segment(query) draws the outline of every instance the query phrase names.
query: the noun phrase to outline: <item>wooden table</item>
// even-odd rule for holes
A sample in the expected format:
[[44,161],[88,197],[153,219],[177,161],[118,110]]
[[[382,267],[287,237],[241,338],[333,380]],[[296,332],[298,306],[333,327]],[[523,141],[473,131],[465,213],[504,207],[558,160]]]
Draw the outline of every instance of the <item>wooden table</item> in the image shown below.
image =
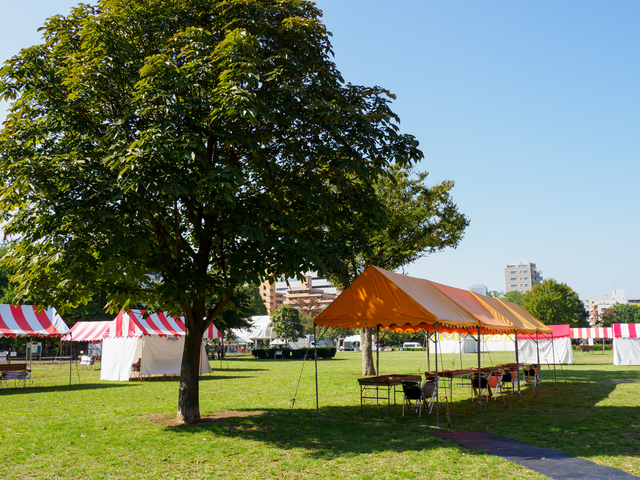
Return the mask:
[[[437,376],[441,378],[445,378],[449,380],[448,386],[444,386],[450,390],[450,397],[452,400],[452,391],[453,379],[456,378],[467,376],[474,372],[473,370],[469,369],[460,369],[458,370],[441,370],[437,371]],[[424,373],[427,378],[436,376],[436,371],[428,371]]]
[[[396,392],[395,387],[401,385],[402,381],[412,381],[421,382],[421,375],[391,374],[389,375],[382,375],[370,377],[359,378],[358,382],[360,386],[361,408],[361,414],[363,414],[363,405],[365,400],[376,400],[376,405],[381,400],[387,399],[388,407],[388,415],[390,415],[390,393],[392,388],[394,392],[394,404],[396,403],[395,394]],[[384,389],[386,389],[386,397],[380,396],[381,390],[384,395]],[[370,395],[373,391],[375,387],[375,395]]]

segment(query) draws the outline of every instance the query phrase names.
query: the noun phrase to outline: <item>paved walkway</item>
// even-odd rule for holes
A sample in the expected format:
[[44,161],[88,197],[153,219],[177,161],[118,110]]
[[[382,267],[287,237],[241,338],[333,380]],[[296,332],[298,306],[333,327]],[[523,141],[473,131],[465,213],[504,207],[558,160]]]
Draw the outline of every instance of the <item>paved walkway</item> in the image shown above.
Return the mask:
[[461,432],[439,432],[433,433],[442,438],[450,440],[467,448],[481,450],[500,457],[540,473],[554,480],[627,480],[640,478],[617,469],[600,465],[585,459],[572,457],[549,449],[533,446],[501,436],[493,435],[483,431]]

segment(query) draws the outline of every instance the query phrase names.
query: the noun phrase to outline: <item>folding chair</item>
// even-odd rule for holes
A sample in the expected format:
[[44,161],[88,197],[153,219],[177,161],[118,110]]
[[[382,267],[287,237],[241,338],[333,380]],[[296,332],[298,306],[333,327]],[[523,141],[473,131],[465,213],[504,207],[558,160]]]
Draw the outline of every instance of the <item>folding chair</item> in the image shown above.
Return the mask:
[[516,388],[518,376],[518,370],[505,369],[504,372],[501,384],[501,392],[506,389],[509,389],[512,394],[516,393]]
[[403,402],[403,411],[402,415],[404,416],[405,405],[419,413],[419,416],[421,416],[422,407],[424,403],[426,410],[426,403],[422,388],[420,387],[420,383],[416,381],[401,381],[404,395]]
[[432,410],[433,406],[436,401],[438,392],[437,391],[437,384],[435,383],[435,379],[429,380],[431,379],[426,379],[422,387],[422,390],[424,401],[427,402],[425,409],[428,408],[428,414],[430,414]]
[[486,376],[482,373],[476,374],[471,375],[472,401],[474,404],[481,398],[486,398],[487,400],[491,397],[491,393],[488,381]]
[[8,383],[9,380],[14,380],[14,386],[18,386],[18,382],[22,381],[23,383],[22,388],[24,388],[26,384],[26,381],[30,379],[31,370],[24,370],[22,371],[8,371],[2,372],[0,379],[5,385],[7,387],[9,386]]
[[132,373],[133,377],[137,377],[138,379],[142,380],[141,373],[141,358],[139,358],[138,361],[132,364]]
[[493,400],[497,400],[496,392],[499,391],[502,393],[502,389],[503,373],[499,371],[495,371],[490,373],[487,379],[489,393]]
[[525,383],[531,384],[535,387],[540,384],[540,369],[539,365],[533,364],[524,367],[524,375]]

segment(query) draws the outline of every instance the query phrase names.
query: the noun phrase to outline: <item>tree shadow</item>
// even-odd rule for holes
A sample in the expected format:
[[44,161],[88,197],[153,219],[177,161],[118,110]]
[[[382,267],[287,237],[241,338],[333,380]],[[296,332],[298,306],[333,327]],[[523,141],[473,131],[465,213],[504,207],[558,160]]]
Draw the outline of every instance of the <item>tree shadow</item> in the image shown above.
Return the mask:
[[[584,381],[549,383],[535,389],[525,387],[521,396],[506,394],[504,400],[491,401],[480,408],[467,397],[454,402],[440,401],[440,428],[464,431],[484,430],[494,434],[579,457],[640,457],[640,407],[612,405],[608,398],[619,388],[629,388],[629,398],[637,398],[638,389],[637,385],[592,384],[589,376],[584,376]],[[227,415],[216,419],[215,413],[204,423],[194,425],[166,426],[167,431],[178,436],[205,431],[224,436],[261,442],[284,450],[301,448],[312,458],[326,459],[354,455],[390,452],[425,451],[442,448],[452,448],[469,453],[467,449],[427,433],[435,431],[436,411],[420,418],[412,413],[402,417],[402,405],[392,405],[389,417],[386,405],[365,406],[360,416],[360,405],[346,406],[322,406],[318,420],[314,409],[277,409],[264,409],[242,410],[242,416]],[[629,372],[619,372],[623,379]]]
[[70,392],[86,390],[99,390],[115,388],[134,387],[136,382],[120,382],[111,384],[99,383],[84,383],[68,385],[33,386],[17,387],[10,386],[9,388],[4,388],[0,389],[0,397],[14,395],[31,395],[39,393],[50,393],[51,391],[60,392]]

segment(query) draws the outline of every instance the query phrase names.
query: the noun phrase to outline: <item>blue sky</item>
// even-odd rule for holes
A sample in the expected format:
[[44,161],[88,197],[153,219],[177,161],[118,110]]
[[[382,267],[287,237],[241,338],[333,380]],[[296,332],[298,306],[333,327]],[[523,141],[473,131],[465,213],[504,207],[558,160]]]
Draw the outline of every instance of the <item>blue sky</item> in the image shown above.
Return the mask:
[[[569,284],[583,299],[610,295],[612,288],[626,289],[627,298],[640,298],[640,259],[636,252],[640,231],[636,217],[640,194],[638,183],[640,164],[640,63],[638,59],[640,3],[636,1],[489,2],[410,0],[395,2],[372,0],[318,0],[334,47],[336,63],[347,82],[383,86],[398,96],[392,107],[400,117],[402,131],[417,136],[426,158],[418,167],[429,172],[429,181],[455,180],[454,199],[471,222],[459,247],[426,257],[407,267],[405,273],[462,288],[478,283],[504,292],[504,263],[532,260],[545,276]],[[24,0],[0,5],[0,60],[4,61],[24,47],[39,42],[38,29],[49,15],[69,12],[76,0]],[[6,104],[0,104],[0,119],[4,118]]]

